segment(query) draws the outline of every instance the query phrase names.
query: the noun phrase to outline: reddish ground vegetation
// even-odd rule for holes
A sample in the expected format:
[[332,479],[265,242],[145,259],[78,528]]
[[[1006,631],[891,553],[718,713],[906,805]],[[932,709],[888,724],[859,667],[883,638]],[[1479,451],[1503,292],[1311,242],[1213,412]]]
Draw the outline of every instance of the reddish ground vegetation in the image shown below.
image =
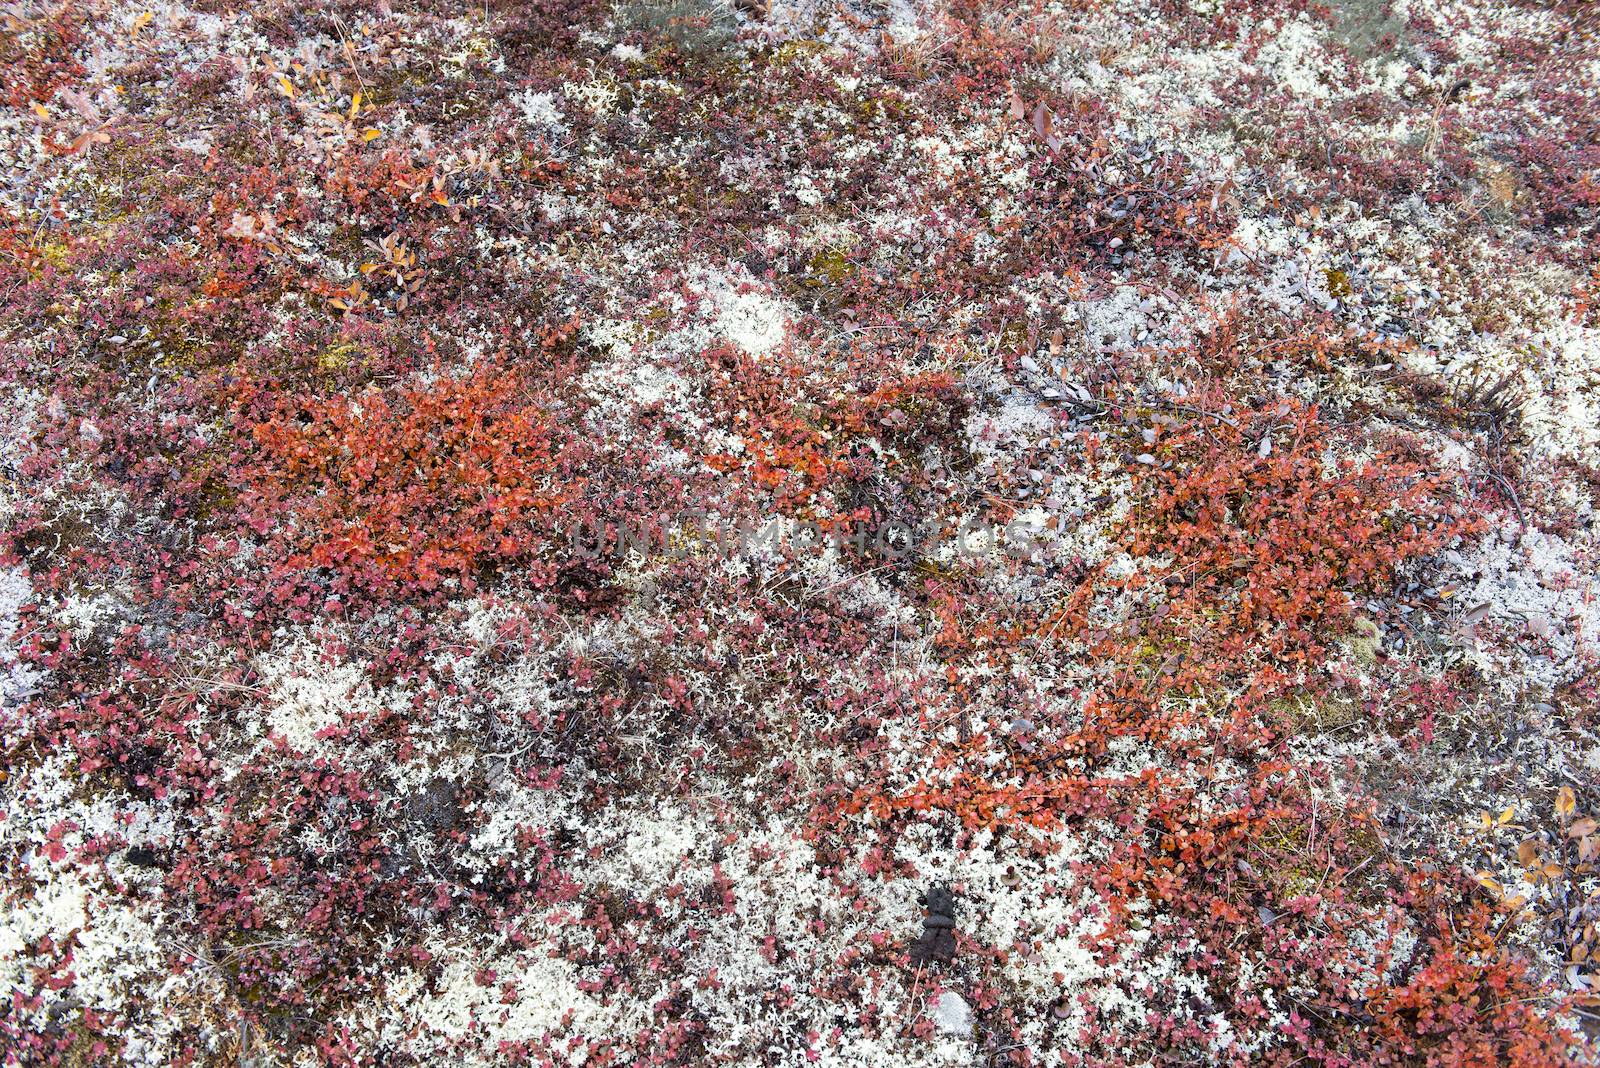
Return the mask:
[[1178,3],[547,1],[452,8],[315,0],[300,4],[53,7],[1,15],[0,368],[0,1058],[11,1064],[652,1065],[1558,1065],[1590,1062],[1600,996],[1596,485],[1595,44],[1578,5]]
[[[403,586],[433,592],[448,577],[464,582],[468,590],[483,568],[534,565],[528,579],[537,587],[554,581],[553,548],[564,534],[563,521],[586,488],[580,476],[584,450],[564,428],[557,402],[528,370],[492,364],[394,391],[373,389],[355,397],[286,397],[276,390],[264,393],[273,414],[248,425],[249,441],[231,461],[241,510],[286,571],[326,569],[338,577],[330,592],[340,594],[351,588],[377,597]],[[243,412],[256,408],[262,389],[241,390]]]

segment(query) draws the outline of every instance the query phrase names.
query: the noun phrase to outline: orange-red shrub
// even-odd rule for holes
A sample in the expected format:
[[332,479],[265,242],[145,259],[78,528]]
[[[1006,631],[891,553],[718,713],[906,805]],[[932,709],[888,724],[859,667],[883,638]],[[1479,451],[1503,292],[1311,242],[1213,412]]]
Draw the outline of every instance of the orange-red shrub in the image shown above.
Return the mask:
[[1141,499],[1130,520],[1129,553],[1166,562],[1135,577],[1134,583],[1165,582],[1166,593],[1155,621],[1160,631],[1209,646],[1218,663],[1237,664],[1247,655],[1286,663],[1302,661],[1318,652],[1318,629],[1349,617],[1349,594],[1376,590],[1392,580],[1398,563],[1435,550],[1473,525],[1452,511],[1443,479],[1394,447],[1361,461],[1333,455],[1337,428],[1321,419],[1316,409],[1285,400],[1273,409],[1227,418],[1196,417],[1176,426],[1153,447],[1154,464],[1143,468]]
[[448,577],[467,578],[484,566],[536,563],[555,535],[556,512],[580,490],[568,464],[575,446],[526,374],[515,368],[489,365],[463,375],[390,390],[370,390],[358,397],[301,398],[250,428],[257,462],[243,473],[252,524],[281,542],[287,567],[327,568],[360,587],[384,588],[395,582],[432,588]]

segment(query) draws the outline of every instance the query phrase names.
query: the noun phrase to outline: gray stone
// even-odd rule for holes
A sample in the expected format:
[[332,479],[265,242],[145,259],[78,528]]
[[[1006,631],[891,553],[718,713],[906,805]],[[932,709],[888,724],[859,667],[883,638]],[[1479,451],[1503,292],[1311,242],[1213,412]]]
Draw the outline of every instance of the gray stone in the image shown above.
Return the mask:
[[971,1008],[960,995],[952,991],[944,991],[929,1010],[930,1017],[941,1032],[958,1037],[969,1038],[973,1035],[974,1020]]

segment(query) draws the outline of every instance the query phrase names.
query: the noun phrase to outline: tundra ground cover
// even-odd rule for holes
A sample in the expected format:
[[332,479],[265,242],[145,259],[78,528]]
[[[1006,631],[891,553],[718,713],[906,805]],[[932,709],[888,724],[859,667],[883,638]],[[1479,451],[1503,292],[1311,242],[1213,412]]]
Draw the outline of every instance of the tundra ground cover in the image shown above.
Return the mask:
[[[1600,1009],[1600,755],[1594,506],[1600,479],[1598,25],[1580,3],[872,0],[492,0],[477,6],[330,0],[238,6],[198,3],[18,4],[0,13],[0,371],[6,379],[0,453],[0,867],[0,1046],[7,1064],[1551,1065],[1589,1062]],[[852,530],[1029,530],[1026,542],[959,552],[932,538],[895,553]],[[726,545],[705,534],[776,523],[827,534]],[[585,552],[577,533],[608,532],[621,551]]]

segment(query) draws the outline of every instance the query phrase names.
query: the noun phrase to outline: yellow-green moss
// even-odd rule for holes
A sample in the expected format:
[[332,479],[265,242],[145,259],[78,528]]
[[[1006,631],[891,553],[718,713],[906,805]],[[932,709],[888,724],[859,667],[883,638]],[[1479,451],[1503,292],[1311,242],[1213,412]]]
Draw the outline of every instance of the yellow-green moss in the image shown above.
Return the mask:
[[1337,695],[1319,695],[1297,694],[1277,699],[1269,705],[1269,711],[1276,714],[1289,729],[1301,734],[1315,734],[1340,730],[1356,722],[1361,713],[1359,704],[1350,698]]
[[1354,658],[1361,664],[1370,666],[1376,662],[1377,656],[1381,641],[1381,634],[1376,624],[1366,616],[1358,616],[1353,620],[1351,631],[1345,640],[1345,644]]
[[1336,299],[1346,299],[1352,295],[1353,291],[1348,274],[1342,270],[1328,267],[1324,272],[1327,289],[1330,295]]

